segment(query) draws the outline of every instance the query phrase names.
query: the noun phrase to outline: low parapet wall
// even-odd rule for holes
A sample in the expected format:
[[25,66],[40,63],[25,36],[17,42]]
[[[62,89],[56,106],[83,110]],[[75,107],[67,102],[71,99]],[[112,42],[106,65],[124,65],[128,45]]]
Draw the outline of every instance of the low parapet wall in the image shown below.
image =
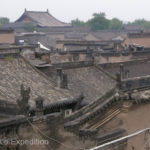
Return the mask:
[[120,67],[120,64],[122,64],[126,66],[136,65],[148,62],[150,60],[147,58],[143,59],[139,59],[126,61],[122,62],[108,63],[100,64],[102,68],[107,68],[116,67]]
[[63,51],[56,53],[54,53],[52,54],[50,59],[51,59],[52,64],[55,63],[61,63],[68,62],[73,61],[71,62],[88,61],[92,61],[94,58],[95,63],[98,64],[116,63],[125,62],[141,58],[142,59],[150,58],[150,50],[145,50],[133,52],[132,51],[118,52],[113,51],[105,52],[98,51],[94,50],[76,50],[72,51]]
[[[114,95],[116,88],[114,88],[112,89],[106,93],[96,100],[92,102],[88,105],[84,107],[78,111],[77,111],[71,115],[71,116],[66,119],[66,121],[69,121],[69,123],[66,123],[65,126],[67,129],[71,124],[71,127],[73,123],[73,127],[75,122],[76,125],[74,126],[78,125],[76,126],[80,125],[81,121],[82,123],[87,120],[88,120],[89,116],[93,115],[94,117],[93,112],[93,110],[94,112],[96,107],[101,107],[107,100],[108,99]],[[96,112],[96,114],[100,114],[98,113]],[[73,121],[76,120],[76,122]]]
[[0,100],[0,113],[5,114],[12,115],[16,115],[18,113],[18,109],[16,104],[9,103],[3,100]]
[[68,62],[62,63],[54,64],[52,65],[56,68],[68,69],[77,68],[86,67],[93,66],[94,65],[94,61],[82,61],[78,62]]
[[139,56],[144,55],[142,56],[147,55],[145,56],[149,55],[150,57],[150,50],[149,49],[147,50],[142,51],[132,52],[133,57],[134,56]]
[[0,49],[0,58],[3,59],[4,59],[10,56],[17,57],[20,55],[20,50],[18,49]]
[[121,88],[120,86],[121,90],[126,91],[137,89],[146,88],[150,87],[150,75],[146,76],[140,77],[131,78],[127,79],[125,79],[121,81]]
[[15,57],[19,57],[22,50],[32,49],[30,50],[32,50],[36,48],[35,46],[29,46],[31,45],[27,46],[19,46],[5,45],[4,46],[0,45],[0,59],[4,59],[10,56]]

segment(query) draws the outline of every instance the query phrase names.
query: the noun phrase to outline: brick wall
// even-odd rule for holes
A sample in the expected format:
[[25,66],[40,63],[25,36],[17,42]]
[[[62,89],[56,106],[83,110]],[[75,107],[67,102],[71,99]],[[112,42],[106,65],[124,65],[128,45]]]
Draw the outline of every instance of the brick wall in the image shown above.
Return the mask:
[[7,43],[11,44],[15,43],[15,37],[14,33],[0,33],[0,43]]

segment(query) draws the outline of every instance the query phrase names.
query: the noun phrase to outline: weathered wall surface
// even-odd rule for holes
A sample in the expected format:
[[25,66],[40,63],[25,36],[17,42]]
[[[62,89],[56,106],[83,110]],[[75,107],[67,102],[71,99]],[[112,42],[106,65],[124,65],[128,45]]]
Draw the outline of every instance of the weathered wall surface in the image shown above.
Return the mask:
[[139,77],[126,79],[121,81],[121,90],[126,90],[124,91],[129,90],[136,89],[150,87],[150,76],[142,76],[144,77]]
[[114,75],[117,75],[115,74],[120,72],[120,64],[123,64],[124,66],[124,71],[129,71],[129,78],[143,76],[149,75],[150,74],[150,70],[148,69],[150,66],[149,59],[142,59],[144,60],[139,60],[129,61],[125,62],[117,63],[104,64],[102,65],[103,69]]
[[97,51],[92,51],[88,52],[88,51],[81,50],[76,52],[75,51],[68,53],[70,52],[55,53],[51,54],[50,59],[52,64],[58,63],[69,62],[87,61],[92,60],[97,64],[101,64],[116,63],[122,63],[134,60],[141,59],[149,59],[150,57],[150,51],[148,50],[142,51],[121,53],[113,52],[101,53]]
[[68,62],[70,60],[71,61],[72,60],[72,56],[69,54],[64,55],[60,55],[56,53],[57,54],[54,54],[50,55],[50,59],[52,64],[63,62],[61,63],[65,62]]
[[[125,129],[127,130],[127,134],[131,134],[138,131],[139,130],[141,130],[145,128],[149,128],[149,124],[150,120],[149,117],[150,113],[149,109],[150,105],[149,103],[145,104],[142,104],[133,106],[127,111],[129,112],[123,112],[121,113],[116,117],[104,126],[103,128],[106,132],[110,130],[117,128],[115,127],[120,127]],[[136,136],[129,139],[128,138],[128,143],[126,149],[124,150],[129,150],[134,148],[135,150],[142,149],[146,141],[147,139],[148,141],[148,137],[146,137],[145,133],[143,133],[141,134]],[[101,129],[100,132],[102,131]]]
[[132,56],[131,55],[127,56],[121,56],[123,55],[119,56],[95,56],[94,59],[97,64],[102,64],[111,63],[115,63],[127,61],[131,60]]
[[[46,116],[44,117],[39,119],[35,118],[35,121],[31,124],[27,122],[18,126],[15,127],[17,128],[15,131],[15,128],[11,127],[6,128],[1,130],[0,128],[0,136],[2,140],[5,136],[5,139],[11,138],[15,138],[18,140],[30,140],[34,139],[41,140],[48,140],[49,144],[47,145],[41,145],[33,144],[21,145],[19,146],[19,150],[36,150],[34,149],[41,150],[51,150],[49,149],[58,150],[65,150],[78,149],[82,148],[82,149],[86,148],[90,148],[96,145],[94,141],[84,140],[79,138],[78,135],[76,135],[72,133],[70,133],[64,130],[63,125],[63,120],[61,116],[57,117],[51,118],[50,117],[45,120]],[[11,148],[15,146],[11,145],[3,145],[5,146],[0,149],[2,150],[6,150],[7,146],[8,146]],[[5,129],[7,130],[7,133],[4,134]]]
[[92,56],[88,56],[88,54],[81,54],[83,53],[79,54],[81,53],[72,54],[65,52],[67,53],[61,54],[57,53],[53,54],[50,55],[50,60],[52,64],[62,63],[67,62],[74,62],[87,61],[91,61],[92,60]]
[[144,48],[149,48],[150,46],[150,36],[146,37],[127,37],[125,41],[124,40],[123,45],[129,45],[136,44],[146,47]]
[[[59,118],[55,117],[51,119],[50,118],[45,120],[46,117],[45,117],[38,119],[33,119],[36,121],[32,122],[32,124],[39,129],[40,129],[40,131],[52,139],[50,140],[49,138],[49,146],[29,145],[20,147],[21,150],[35,150],[33,149],[42,150],[52,149],[59,150],[68,150],[76,148],[79,149],[79,148],[88,149],[97,145],[96,143],[96,139],[91,140],[90,138],[79,138],[79,136],[72,133],[66,131],[63,127],[63,120],[60,115]],[[128,134],[130,134],[144,128],[148,128],[149,126],[150,119],[149,118],[150,113],[149,109],[150,105],[149,103],[145,103],[147,104],[134,105],[127,111],[122,112],[114,118],[109,122],[100,128],[99,129],[99,135],[109,132],[117,128],[122,128],[126,129]],[[8,130],[5,136],[8,138],[9,137],[17,137],[17,139],[39,139],[44,140],[48,139],[44,136],[41,136],[41,135],[35,128],[31,127],[31,125],[27,123],[20,125],[17,134],[13,134],[16,132],[10,132],[12,128]],[[116,144],[111,147],[111,146],[108,148],[116,147],[116,150],[123,150],[118,146],[125,146],[125,150],[129,150],[133,148],[133,146],[135,150],[139,148],[141,149],[148,138],[145,134],[142,134],[129,139],[128,140],[127,146],[125,141],[125,143]],[[0,137],[2,137],[5,135],[1,136],[3,132],[0,132]],[[62,143],[64,144],[59,144],[58,141]],[[150,93],[149,91],[145,91],[149,93]],[[54,139],[56,140],[51,140]]]
[[0,43],[7,43],[11,44],[15,43],[15,37],[14,33],[0,33]]

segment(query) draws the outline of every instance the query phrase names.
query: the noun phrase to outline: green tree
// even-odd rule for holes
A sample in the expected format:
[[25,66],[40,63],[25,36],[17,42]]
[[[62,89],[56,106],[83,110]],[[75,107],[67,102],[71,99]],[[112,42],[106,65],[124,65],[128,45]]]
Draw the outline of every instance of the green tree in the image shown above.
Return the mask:
[[107,18],[106,20],[105,13],[94,13],[93,16],[94,17],[87,22],[87,23],[89,27],[91,27],[92,30],[101,30],[108,29],[109,25],[109,21]]
[[74,27],[78,27],[85,26],[85,22],[81,21],[77,18],[77,19],[71,21],[72,26]]
[[130,24],[137,25],[143,25],[144,24],[146,20],[144,19],[136,19],[135,21],[130,23]]
[[0,25],[7,24],[9,23],[9,18],[5,17],[0,17]]
[[134,25],[138,25],[144,28],[145,29],[150,29],[150,21],[148,21],[144,19],[137,19],[133,22],[131,22],[128,24]]
[[112,29],[121,29],[123,25],[122,21],[118,20],[120,19],[114,18],[111,20],[110,19],[109,28]]
[[145,21],[147,22],[144,22],[142,26],[143,26],[144,29],[150,29],[150,21]]

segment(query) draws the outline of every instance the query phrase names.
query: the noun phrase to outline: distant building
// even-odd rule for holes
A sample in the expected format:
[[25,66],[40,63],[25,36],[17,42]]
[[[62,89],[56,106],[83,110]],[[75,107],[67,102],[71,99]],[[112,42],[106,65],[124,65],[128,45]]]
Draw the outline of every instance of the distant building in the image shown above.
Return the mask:
[[146,48],[150,48],[150,33],[148,32],[146,33],[129,33],[126,38],[124,42],[123,43],[124,46],[135,45],[141,46]]
[[51,15],[48,10],[46,12],[34,11],[27,11],[25,8],[25,11],[19,19],[15,21],[17,22],[14,23],[23,22],[30,22],[35,24],[39,27],[70,27],[71,25],[60,21]]
[[0,28],[0,44],[11,44],[15,43],[15,37],[14,30],[13,30],[9,28]]

